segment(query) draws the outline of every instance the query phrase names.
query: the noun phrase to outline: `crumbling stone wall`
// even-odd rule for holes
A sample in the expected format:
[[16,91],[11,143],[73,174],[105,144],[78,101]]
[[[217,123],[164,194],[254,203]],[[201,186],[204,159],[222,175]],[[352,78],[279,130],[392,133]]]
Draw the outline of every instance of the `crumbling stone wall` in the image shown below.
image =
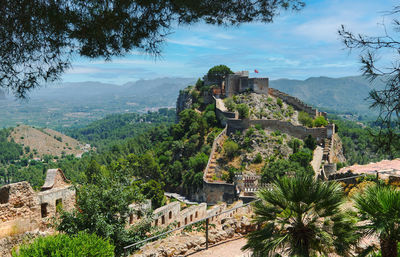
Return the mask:
[[322,115],[326,118],[327,114],[326,112],[320,112],[317,110],[306,104],[297,98],[289,95],[278,90],[273,88],[269,88],[269,94],[275,97],[279,98],[288,104],[293,106],[297,110],[306,112],[314,118],[314,117]]
[[66,180],[61,170],[57,169],[53,169],[47,171],[46,181],[42,188],[43,192],[35,193],[28,182],[22,182],[6,185],[0,188],[0,237],[4,237],[38,229],[42,225],[47,223],[49,218],[57,214],[57,205],[68,211],[75,207],[75,190]]
[[178,202],[173,202],[171,203],[156,209],[153,213],[154,217],[153,225],[156,226],[165,226],[179,219],[180,211],[180,203]]
[[246,119],[242,120],[238,119],[227,119],[227,123],[228,129],[227,133],[229,134],[233,133],[238,130],[244,130],[250,127],[258,124],[265,129],[278,130],[282,132],[290,135],[297,138],[305,139],[309,135],[313,136],[317,141],[321,141],[323,139],[327,138],[327,132],[331,127],[312,128],[308,128],[303,126],[294,125],[289,122],[277,120],[250,120]]
[[28,182],[19,182],[12,184],[6,185],[0,188],[0,238],[21,233],[36,229],[40,226],[40,216],[39,199]]
[[234,202],[237,198],[236,190],[236,186],[233,184],[218,182],[208,182],[204,180],[203,181],[203,189],[205,196],[205,201],[209,204],[213,205],[219,202],[225,202],[230,203]]
[[39,203],[40,201],[41,214],[41,218],[47,218],[55,216],[57,213],[57,207],[69,211],[74,208],[75,202],[75,190],[73,186],[67,186],[60,188],[54,188],[49,190],[43,191],[38,193]]
[[202,203],[198,205],[191,206],[183,210],[179,213],[178,226],[178,227],[182,225],[186,225],[190,223],[201,219],[206,217],[207,211],[207,205],[206,203]]

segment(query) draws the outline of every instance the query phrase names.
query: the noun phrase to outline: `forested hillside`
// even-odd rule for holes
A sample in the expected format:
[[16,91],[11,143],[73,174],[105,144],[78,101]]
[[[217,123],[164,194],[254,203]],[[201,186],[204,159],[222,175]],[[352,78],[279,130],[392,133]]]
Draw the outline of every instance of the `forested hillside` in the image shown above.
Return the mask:
[[94,146],[99,147],[103,147],[127,138],[131,138],[141,134],[150,129],[160,125],[161,124],[172,124],[176,119],[176,114],[174,109],[161,108],[156,112],[149,112],[145,114],[132,113],[108,115],[107,117],[91,123],[87,127],[76,129],[71,129],[65,132],[80,141],[89,143]]
[[[347,160],[347,165],[360,164],[366,164],[372,162],[376,162],[384,159],[388,159],[391,157],[389,155],[381,152],[375,143],[375,139],[374,135],[378,133],[378,129],[374,123],[370,123],[366,124],[340,119],[336,116],[332,116],[333,120],[332,120],[337,126],[338,133],[342,141],[343,145],[344,154]],[[394,158],[400,157],[400,153],[394,153]]]

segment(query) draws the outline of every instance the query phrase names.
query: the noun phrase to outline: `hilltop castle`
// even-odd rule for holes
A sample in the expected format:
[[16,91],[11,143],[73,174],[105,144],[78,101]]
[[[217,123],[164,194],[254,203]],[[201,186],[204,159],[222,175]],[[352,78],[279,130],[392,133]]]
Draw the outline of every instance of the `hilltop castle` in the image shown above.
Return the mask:
[[[220,96],[230,97],[236,94],[242,93],[248,91],[252,91],[256,93],[264,94],[268,94],[269,84],[269,78],[249,78],[249,71],[239,71],[232,74],[227,75],[220,86],[220,88],[215,88],[213,94]],[[205,85],[212,85],[219,84],[218,82],[208,79],[206,74],[203,79]]]

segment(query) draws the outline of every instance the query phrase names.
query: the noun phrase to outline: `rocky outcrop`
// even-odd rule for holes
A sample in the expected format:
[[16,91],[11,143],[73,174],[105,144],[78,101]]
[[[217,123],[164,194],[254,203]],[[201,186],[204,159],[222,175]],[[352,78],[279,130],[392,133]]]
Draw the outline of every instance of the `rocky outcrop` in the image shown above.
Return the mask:
[[32,231],[34,232],[26,232],[23,234],[21,234],[0,239],[0,256],[5,257],[11,257],[12,255],[11,253],[13,249],[14,249],[19,245],[23,243],[27,243],[33,241],[35,238],[52,234],[52,232],[51,232]]
[[190,88],[186,88],[186,89],[180,91],[177,99],[176,108],[177,120],[179,117],[179,113],[186,109],[190,109],[192,107],[193,103],[193,97],[190,92],[191,92]]
[[343,148],[341,139],[337,133],[336,132],[333,136],[333,151],[332,162],[336,163],[340,162],[342,163],[346,162],[346,159],[343,152]]

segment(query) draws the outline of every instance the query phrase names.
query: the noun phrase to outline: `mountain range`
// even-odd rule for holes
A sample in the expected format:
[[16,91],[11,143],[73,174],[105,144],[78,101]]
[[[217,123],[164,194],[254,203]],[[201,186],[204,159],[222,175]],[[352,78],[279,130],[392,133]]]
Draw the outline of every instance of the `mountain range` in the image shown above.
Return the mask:
[[375,113],[369,109],[370,102],[368,99],[369,93],[373,88],[378,90],[384,88],[384,82],[380,80],[376,80],[372,82],[361,76],[353,76],[351,77],[334,78],[324,77],[312,77],[305,80],[298,80],[280,79],[270,81],[270,86],[286,93],[290,95],[295,96],[305,102],[324,110],[337,112],[338,113],[350,113],[358,115],[365,115],[370,116]]
[[[148,80],[140,80],[122,85],[109,84],[98,82],[64,83],[52,85],[34,90],[27,101],[17,100],[11,96],[4,97],[4,93],[0,91],[0,127],[7,127],[22,123],[30,125],[53,128],[61,131],[65,128],[84,126],[92,121],[100,119],[111,113],[144,112],[164,107],[174,107],[179,91],[189,85],[195,83],[196,78],[170,78],[166,77]],[[384,87],[384,83],[378,80],[371,83],[366,79],[360,76],[334,78],[324,77],[312,77],[305,80],[281,79],[270,81],[270,86],[284,92],[297,97],[307,103],[329,112],[342,113],[347,113],[370,116],[374,114],[369,108],[369,103],[366,99],[371,88],[380,89]]]

